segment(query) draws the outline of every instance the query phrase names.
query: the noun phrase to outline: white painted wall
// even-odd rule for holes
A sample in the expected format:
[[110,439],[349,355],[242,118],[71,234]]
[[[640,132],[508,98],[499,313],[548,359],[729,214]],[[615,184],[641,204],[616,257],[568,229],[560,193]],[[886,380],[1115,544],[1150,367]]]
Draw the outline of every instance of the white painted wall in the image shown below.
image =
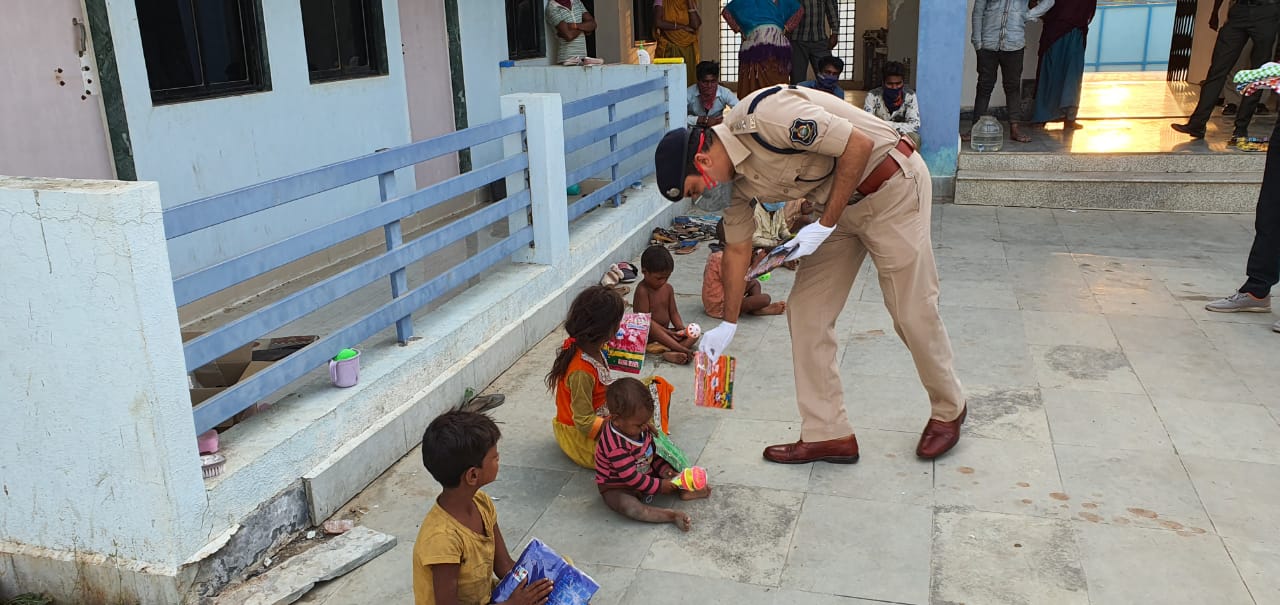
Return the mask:
[[48,549],[42,557],[117,557],[121,567],[151,566],[148,573],[169,574],[209,539],[203,527],[207,503],[196,447],[156,183],[0,178],[0,222],[8,226],[5,255],[0,256],[0,272],[13,287],[0,288],[0,340],[15,347],[0,359],[0,388],[5,394],[6,420],[0,424],[0,552],[13,553],[21,545]]
[[4,4],[4,17],[0,19],[0,90],[6,91],[0,95],[0,174],[76,178],[114,178],[114,169],[106,133],[91,36],[86,35],[87,52],[80,58],[72,20],[86,21],[81,0],[45,0],[41,2],[9,2]]
[[919,23],[920,19],[920,0],[888,0],[887,12],[889,33],[887,38],[888,54],[888,60],[907,63],[908,58],[911,71],[908,85],[915,86],[914,76],[916,72]]
[[[1209,0],[1203,0],[1197,3],[1197,9],[1196,20],[1193,28],[1192,55],[1188,71],[1187,81],[1191,83],[1198,83],[1206,77],[1212,55],[1212,50],[1217,38],[1217,33],[1210,29],[1208,23],[1213,11],[1213,2]],[[1224,2],[1219,15],[1220,24],[1225,24],[1227,15],[1231,2]]]
[[[396,0],[383,0],[384,27],[387,37],[389,75],[315,84],[309,81],[299,2],[261,2],[272,90],[266,92],[157,106],[152,105],[136,12],[133,0],[107,0],[138,179],[158,181],[165,207],[353,157],[411,141],[401,47],[399,14]],[[174,275],[181,275],[379,202],[375,179],[337,191],[291,203],[169,242]],[[399,174],[402,183],[413,183],[411,169]]]
[[[658,77],[666,77],[671,94],[667,97],[668,119],[658,118],[619,134],[617,146],[621,148],[655,132],[661,132],[683,125],[687,101],[685,94],[686,77],[683,65],[607,65],[592,67],[515,67],[502,70],[502,94],[529,93],[559,93],[565,103]],[[603,126],[607,121],[607,110],[603,109],[565,122],[564,137],[569,139]],[[609,153],[608,139],[572,153],[566,159],[567,168],[572,171]],[[663,101],[662,91],[656,91],[635,97],[617,105],[616,115],[619,119]],[[620,166],[620,175],[654,162],[651,150],[629,159]]]
[[[462,46],[463,71],[468,124],[476,125],[496,120],[501,118],[499,63],[508,59],[509,55],[504,4],[503,0],[459,0],[458,4]],[[502,142],[493,142],[471,148],[472,165],[479,167],[498,161],[503,157]]]

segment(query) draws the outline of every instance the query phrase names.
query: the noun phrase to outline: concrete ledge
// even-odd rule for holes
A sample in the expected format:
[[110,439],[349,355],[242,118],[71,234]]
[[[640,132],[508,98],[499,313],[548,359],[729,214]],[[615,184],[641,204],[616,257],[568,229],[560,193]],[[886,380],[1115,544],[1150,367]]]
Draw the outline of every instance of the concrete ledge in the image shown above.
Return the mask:
[[244,519],[250,512],[303,477],[313,520],[322,521],[416,444],[429,419],[459,402],[466,387],[481,389],[560,323],[575,291],[596,280],[610,261],[634,257],[647,243],[650,230],[687,208],[659,197],[650,180],[643,191],[627,190],[628,201],[619,208],[601,207],[572,224],[570,255],[563,266],[511,264],[497,267],[477,283],[437,309],[415,317],[415,332],[424,337],[403,347],[395,345],[392,329],[362,353],[361,383],[355,387],[337,390],[327,385],[319,369],[308,383],[291,385],[293,392],[264,413],[224,433],[226,471],[207,485],[211,512],[210,537]]
[[1043,208],[1210,212],[1251,212],[1256,206],[1260,178],[1259,174],[1219,173],[1214,174],[1081,172],[1073,173],[966,171],[957,176],[955,204]]
[[1178,184],[1248,184],[1254,186],[1260,185],[1262,177],[1260,172],[1239,173],[1235,172],[1142,172],[1136,171],[1121,173],[1109,171],[1070,171],[987,170],[981,171],[969,170],[957,177],[962,181],[1063,182],[1128,183]]
[[961,175],[971,171],[1039,171],[1066,172],[1113,172],[1180,173],[1253,173],[1260,175],[1265,165],[1265,154],[1238,152],[1208,153],[1132,153],[1111,154],[1003,152],[987,153],[964,151],[958,155],[958,169]]

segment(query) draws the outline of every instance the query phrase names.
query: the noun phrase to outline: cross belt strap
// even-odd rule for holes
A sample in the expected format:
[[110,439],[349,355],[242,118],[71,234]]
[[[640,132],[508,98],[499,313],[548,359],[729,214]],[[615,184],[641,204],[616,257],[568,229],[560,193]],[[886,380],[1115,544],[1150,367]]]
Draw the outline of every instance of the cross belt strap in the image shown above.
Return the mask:
[[[901,170],[899,162],[889,153],[884,158],[870,174],[856,189],[857,193],[864,196],[869,196],[879,190],[885,182]],[[906,157],[910,157],[916,150],[909,139],[901,138],[895,148]]]

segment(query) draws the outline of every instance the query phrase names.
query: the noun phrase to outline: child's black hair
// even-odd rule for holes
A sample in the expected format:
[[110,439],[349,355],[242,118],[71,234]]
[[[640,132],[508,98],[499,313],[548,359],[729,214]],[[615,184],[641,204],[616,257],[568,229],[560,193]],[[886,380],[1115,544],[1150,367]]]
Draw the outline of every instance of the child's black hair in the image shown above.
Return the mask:
[[558,352],[550,372],[546,375],[545,382],[549,390],[554,390],[558,381],[567,373],[569,365],[575,355],[586,347],[602,346],[615,336],[624,312],[625,304],[621,295],[611,288],[597,285],[586,288],[572,301],[565,323],[565,328],[572,342],[566,341],[567,345]]
[[705,77],[708,75],[712,75],[719,79],[719,63],[712,61],[702,61],[696,65],[695,70],[696,79],[700,82]]
[[488,416],[476,412],[450,411],[442,414],[430,423],[424,432],[421,450],[424,468],[445,488],[455,488],[459,486],[463,475],[471,468],[481,467],[488,451],[496,445],[501,436],[499,428]]
[[668,273],[674,271],[674,259],[668,250],[663,245],[654,245],[647,248],[643,253],[641,257],[641,266],[643,272],[650,273]]
[[654,413],[655,405],[650,389],[640,380],[629,377],[625,377],[615,380],[606,390],[606,403],[612,416],[619,418],[630,418],[634,415],[642,412],[651,417]]

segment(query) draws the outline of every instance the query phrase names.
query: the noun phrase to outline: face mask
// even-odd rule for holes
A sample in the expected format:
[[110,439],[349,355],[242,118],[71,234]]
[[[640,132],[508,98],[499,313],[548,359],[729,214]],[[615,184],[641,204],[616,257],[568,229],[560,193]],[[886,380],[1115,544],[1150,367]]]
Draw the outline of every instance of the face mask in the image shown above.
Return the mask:
[[899,88],[883,88],[882,96],[886,104],[892,106],[896,106],[899,102],[902,96],[903,89]]
[[761,203],[764,210],[770,213],[773,213],[783,209],[786,202],[773,202],[771,203]]
[[694,205],[701,210],[709,212],[716,212],[725,209],[730,205],[732,196],[732,185],[728,183],[720,183],[713,187],[704,191],[698,199],[694,201]]
[[832,76],[823,74],[818,76],[817,83],[822,87],[826,89],[832,89],[836,87],[838,79],[838,76]]

